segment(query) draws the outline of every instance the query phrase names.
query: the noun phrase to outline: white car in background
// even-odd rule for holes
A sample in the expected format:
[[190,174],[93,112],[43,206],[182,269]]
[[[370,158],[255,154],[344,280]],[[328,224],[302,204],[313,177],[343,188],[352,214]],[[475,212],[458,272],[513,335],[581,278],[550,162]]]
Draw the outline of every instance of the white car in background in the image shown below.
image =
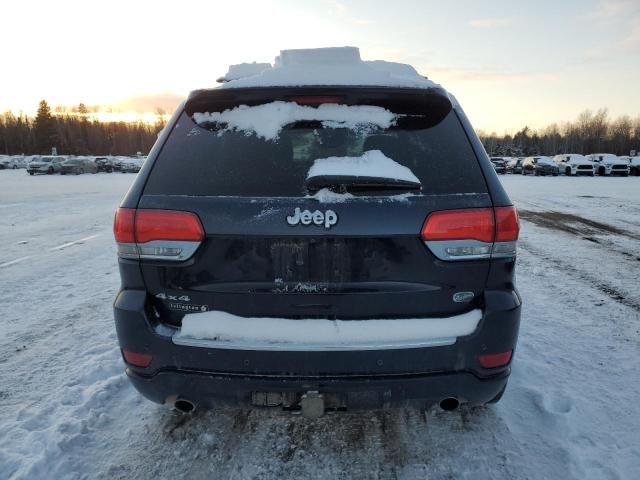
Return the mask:
[[587,159],[584,155],[578,154],[561,154],[553,157],[553,161],[557,164],[560,173],[569,176],[585,175],[594,176],[595,174],[595,167],[593,162]]
[[629,163],[630,171],[630,175],[635,176],[640,176],[640,156],[621,156],[620,158],[621,160],[625,160]]
[[31,161],[27,166],[27,171],[31,176],[37,173],[48,174],[52,174],[61,172],[62,164],[69,158],[65,156],[57,156],[51,155],[49,156],[43,156],[36,160]]
[[26,168],[27,163],[24,156],[21,155],[17,156],[8,156],[4,158],[0,159],[0,169],[13,169]]
[[586,155],[587,160],[593,161],[596,173],[601,176],[612,175],[628,176],[630,171],[629,162],[620,158],[614,154],[602,153],[595,154]]

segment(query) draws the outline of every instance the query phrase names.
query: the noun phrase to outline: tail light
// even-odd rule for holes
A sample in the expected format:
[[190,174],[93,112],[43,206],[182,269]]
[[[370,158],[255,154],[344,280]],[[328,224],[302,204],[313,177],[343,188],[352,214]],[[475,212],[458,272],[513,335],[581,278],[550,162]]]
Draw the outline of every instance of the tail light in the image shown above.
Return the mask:
[[453,210],[433,212],[426,219],[421,232],[421,238],[435,255],[442,260],[474,260],[516,256],[516,243],[519,231],[519,223],[517,211],[512,205],[508,207],[482,208]]
[[118,253],[121,258],[166,260],[175,261],[184,261],[191,257],[204,239],[204,231],[199,218],[195,213],[189,212],[165,210],[137,209],[118,208],[114,221],[114,234],[118,247]]

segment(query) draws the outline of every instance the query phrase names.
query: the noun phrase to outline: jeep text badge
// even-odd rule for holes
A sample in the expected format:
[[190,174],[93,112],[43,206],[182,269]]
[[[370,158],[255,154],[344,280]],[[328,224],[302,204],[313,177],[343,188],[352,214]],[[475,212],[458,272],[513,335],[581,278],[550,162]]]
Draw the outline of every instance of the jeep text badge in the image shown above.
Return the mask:
[[295,208],[294,214],[286,217],[287,223],[292,226],[295,226],[299,224],[306,225],[314,224],[320,226],[324,224],[325,229],[329,229],[338,222],[338,215],[332,210],[327,210],[324,212],[317,210],[313,212],[307,210],[301,211],[300,208]]

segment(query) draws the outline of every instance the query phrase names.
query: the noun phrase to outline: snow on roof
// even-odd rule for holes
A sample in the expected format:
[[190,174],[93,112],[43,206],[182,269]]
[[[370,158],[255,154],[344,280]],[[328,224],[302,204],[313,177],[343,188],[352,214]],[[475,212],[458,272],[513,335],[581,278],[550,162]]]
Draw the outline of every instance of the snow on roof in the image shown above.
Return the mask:
[[226,74],[217,81],[221,82],[225,82],[234,80],[259,74],[266,70],[272,69],[272,65],[269,63],[258,63],[254,62],[252,63],[243,63],[234,65],[230,65]]
[[364,153],[359,157],[332,157],[316,159],[307,174],[307,179],[323,176],[345,176],[366,177],[387,178],[396,180],[412,182],[420,184],[420,180],[416,177],[410,169],[385,156],[380,150],[371,150]]
[[[224,77],[229,80],[218,88],[237,88],[248,87],[334,85],[380,86],[418,88],[431,88],[438,85],[418,74],[412,66],[405,64],[378,60],[374,61],[362,61],[358,47],[335,47],[329,48],[282,50],[276,59],[273,68],[262,68],[260,72],[257,68],[237,68],[236,72],[247,73],[233,78]],[[244,65],[270,65],[268,64],[240,64]]]
[[381,107],[373,106],[351,106],[335,104],[322,104],[316,108],[291,102],[276,101],[271,103],[253,106],[241,105],[232,109],[221,112],[194,113],[193,117],[196,123],[203,124],[215,122],[225,124],[227,130],[237,130],[253,133],[267,140],[275,140],[284,126],[299,121],[321,121],[326,128],[357,128],[364,125],[373,125],[385,129],[396,123],[397,115]]

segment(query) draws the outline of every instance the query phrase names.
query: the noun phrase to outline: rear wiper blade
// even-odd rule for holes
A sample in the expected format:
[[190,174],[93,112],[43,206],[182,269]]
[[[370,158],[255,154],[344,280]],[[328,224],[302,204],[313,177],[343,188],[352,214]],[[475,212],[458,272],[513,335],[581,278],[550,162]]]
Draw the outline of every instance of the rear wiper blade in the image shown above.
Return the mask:
[[308,177],[306,181],[307,188],[311,190],[317,190],[327,187],[341,187],[350,190],[373,189],[393,189],[416,190],[421,188],[421,183],[408,180],[384,177],[368,176],[340,175],[317,175],[319,176]]

